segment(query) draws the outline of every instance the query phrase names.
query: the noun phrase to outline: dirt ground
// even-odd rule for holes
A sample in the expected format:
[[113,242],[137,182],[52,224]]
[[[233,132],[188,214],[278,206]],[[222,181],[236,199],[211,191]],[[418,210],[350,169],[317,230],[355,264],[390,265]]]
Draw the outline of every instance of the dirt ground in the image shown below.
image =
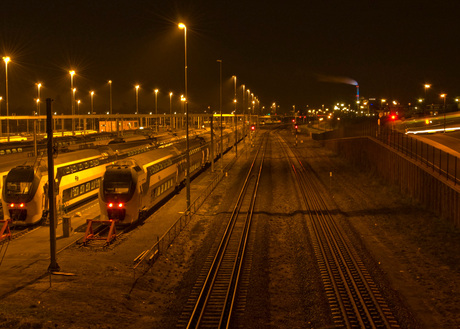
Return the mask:
[[[229,179],[223,181],[168,250],[152,267],[132,268],[133,252],[130,248],[130,240],[138,238],[142,226],[124,235],[122,239],[107,249],[96,249],[74,246],[62,252],[58,257],[61,268],[75,275],[38,275],[31,283],[0,300],[0,328],[175,328],[181,313],[207,254],[223,224],[226,212],[237,187]],[[373,273],[381,278],[383,286],[389,287],[386,294],[403,319],[402,328],[460,328],[460,232],[413,201],[405,198],[378,178],[373,172],[353,167],[313,141],[306,138],[299,148],[329,194],[330,205],[336,207],[341,223],[362,253],[368,255],[368,263],[374,267]],[[295,184],[280,173],[288,171],[273,146],[271,156],[270,177],[260,184],[274,187],[260,197],[263,203],[258,205],[259,216],[254,228],[256,251],[253,261],[252,286],[249,290],[248,300],[238,325],[243,328],[320,328],[331,327],[327,303],[323,297],[317,268],[314,264],[312,250],[308,247],[309,239],[301,212],[296,211],[297,197],[285,192]],[[146,248],[151,247],[151,241],[145,241]]]

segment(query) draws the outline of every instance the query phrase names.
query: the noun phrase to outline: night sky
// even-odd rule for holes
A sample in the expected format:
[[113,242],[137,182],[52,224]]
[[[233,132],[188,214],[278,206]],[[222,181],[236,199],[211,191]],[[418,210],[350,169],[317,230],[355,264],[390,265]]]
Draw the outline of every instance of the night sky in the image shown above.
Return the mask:
[[[236,75],[240,107],[243,83],[268,107],[275,101],[282,112],[297,108],[314,107],[342,102],[351,103],[355,100],[356,88],[350,82],[359,82],[361,96],[383,98],[407,103],[424,96],[424,83],[433,84],[426,97],[432,102],[440,102],[439,93],[447,93],[451,103],[460,93],[460,1],[369,0],[365,1],[324,0],[310,1],[212,1],[208,0],[166,1],[143,0],[121,1],[94,0],[34,1],[4,1],[0,9],[0,55],[12,57],[8,67],[9,102],[10,114],[31,115],[35,109],[36,83],[42,82],[41,99],[54,98],[53,109],[59,113],[70,114],[70,69],[75,69],[74,85],[77,90],[76,98],[81,100],[80,112],[87,113],[90,109],[90,90],[95,90],[94,105],[96,113],[105,113],[109,106],[108,79],[113,81],[113,113],[133,113],[135,108],[135,85],[140,84],[139,107],[141,113],[154,112],[154,89],[159,88],[158,103],[159,113],[169,112],[169,91],[173,92],[173,111],[180,111],[179,95],[184,92],[184,32],[176,26],[181,21],[187,25],[189,107],[191,111],[203,113],[209,106],[216,112],[219,108],[219,58],[223,61],[224,113],[232,109],[233,89],[232,75]],[[3,98],[1,115],[5,115],[5,65],[1,61],[0,76],[0,94]]]

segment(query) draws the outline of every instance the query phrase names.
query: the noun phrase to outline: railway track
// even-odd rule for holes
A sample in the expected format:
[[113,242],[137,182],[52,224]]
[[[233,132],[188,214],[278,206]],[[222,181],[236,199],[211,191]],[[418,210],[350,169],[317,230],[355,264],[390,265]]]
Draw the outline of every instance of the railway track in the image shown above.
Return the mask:
[[[221,241],[215,249],[211,251],[211,255],[196,283],[188,302],[185,307],[177,325],[180,328],[228,328],[237,307],[237,299],[245,299],[239,289],[239,285],[247,278],[247,269],[244,270],[245,254],[248,247],[249,235],[257,193],[260,178],[262,171],[265,152],[264,141],[258,148],[236,202]],[[265,137],[265,142],[269,139]]]
[[337,224],[336,220],[329,210],[325,201],[321,195],[318,181],[308,166],[303,164],[296,152],[288,147],[288,143],[279,137],[279,141],[286,156],[289,160],[292,172],[297,182],[309,214],[309,227],[314,249],[327,298],[329,303],[334,323],[337,327],[344,328],[399,328],[399,325],[378,287],[375,283],[353,246]]

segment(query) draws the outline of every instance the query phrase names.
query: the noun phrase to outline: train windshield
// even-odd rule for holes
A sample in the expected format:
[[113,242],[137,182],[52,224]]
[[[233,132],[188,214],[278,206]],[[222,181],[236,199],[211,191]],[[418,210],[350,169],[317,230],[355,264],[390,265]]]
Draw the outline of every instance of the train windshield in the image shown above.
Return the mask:
[[108,182],[104,184],[104,192],[107,194],[124,194],[129,192],[130,184],[129,182]]
[[108,194],[112,195],[117,194],[126,194],[130,193],[131,188],[133,185],[131,174],[129,171],[115,171],[117,172],[106,171],[104,178],[103,188],[104,190],[104,194]]
[[8,195],[22,195],[29,194],[30,191],[32,187],[32,182],[8,182],[7,180],[6,185],[6,190]]
[[32,192],[33,187],[34,175],[33,169],[26,168],[22,167],[23,168],[13,168],[8,174],[5,181],[5,190],[7,196],[28,195]]

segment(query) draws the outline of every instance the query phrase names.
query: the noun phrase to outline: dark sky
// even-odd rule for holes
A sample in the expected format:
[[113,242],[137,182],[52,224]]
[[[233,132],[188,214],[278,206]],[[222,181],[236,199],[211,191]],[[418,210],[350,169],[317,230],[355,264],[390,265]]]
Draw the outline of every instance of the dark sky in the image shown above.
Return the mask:
[[[275,101],[284,110],[290,110],[294,104],[299,108],[339,102],[353,103],[356,88],[351,84],[332,82],[345,78],[359,82],[361,96],[394,99],[406,103],[424,96],[424,82],[432,83],[427,97],[437,101],[441,92],[446,92],[451,99],[460,95],[460,1],[365,0],[241,1],[196,0],[174,1],[117,0],[41,1],[18,0],[2,3],[0,11],[0,54],[12,57],[8,69],[10,113],[30,114],[34,111],[37,94],[36,82],[42,82],[41,98],[54,98],[53,108],[60,113],[70,113],[70,68],[76,71],[75,81],[81,112],[90,110],[90,89],[95,91],[95,110],[100,113],[107,111],[109,100],[108,80],[113,80],[114,112],[133,113],[135,106],[135,85],[140,84],[139,100],[140,112],[154,112],[154,89],[159,88],[158,104],[159,112],[169,112],[169,91],[174,93],[173,110],[179,110],[178,96],[184,92],[184,33],[176,25],[181,21],[187,24],[189,100],[191,111],[202,112],[209,106],[218,111],[219,101],[219,59],[223,60],[224,110],[230,110],[233,96],[232,74],[237,76],[238,98],[242,92],[240,85],[245,84],[267,108]],[[5,99],[5,66],[2,61],[0,71],[0,94]],[[1,115],[5,114],[4,100]]]

